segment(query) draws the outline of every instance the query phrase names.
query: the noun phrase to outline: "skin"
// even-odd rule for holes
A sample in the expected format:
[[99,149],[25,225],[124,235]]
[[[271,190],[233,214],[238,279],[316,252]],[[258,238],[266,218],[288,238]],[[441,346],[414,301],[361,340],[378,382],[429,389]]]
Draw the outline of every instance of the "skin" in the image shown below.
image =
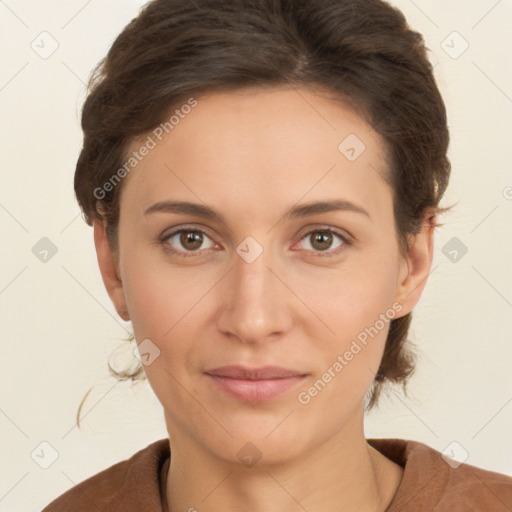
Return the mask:
[[[350,346],[351,342],[395,303],[402,307],[396,318],[411,311],[421,296],[432,263],[433,225],[428,223],[410,242],[408,253],[401,256],[394,224],[392,190],[383,177],[388,171],[382,138],[354,112],[317,91],[303,89],[275,88],[208,94],[197,98],[198,104],[135,168],[122,183],[118,249],[111,251],[102,221],[95,221],[94,231],[98,260],[105,286],[121,318],[132,321],[136,341],[151,340],[161,353],[145,370],[150,384],[163,406],[172,455],[167,486],[169,512],[243,510],[254,512],[295,511],[322,512],[338,510],[383,511],[392,499],[404,470],[372,448],[365,441],[363,425],[364,400],[382,358],[389,322],[307,405],[297,401],[298,392],[309,389]],[[308,373],[305,383],[271,400],[255,403],[238,400],[221,393],[203,373],[208,368],[234,364],[252,367],[275,365]],[[224,216],[225,224],[193,215],[162,212],[145,215],[144,211],[156,203],[168,200],[180,200],[209,205]],[[369,216],[353,211],[333,211],[297,219],[283,218],[290,207],[327,199],[345,199],[365,209]],[[350,134],[355,134],[367,147],[355,161],[349,161],[337,147]],[[182,226],[206,231],[202,244],[180,243],[180,235],[160,240]],[[248,235],[254,238],[264,251],[250,264],[235,251]],[[307,231],[329,227],[349,236],[349,245],[333,234],[331,245],[318,243]],[[253,467],[245,466],[237,454],[243,447],[262,456]],[[182,258],[164,249],[170,246],[181,253],[194,254]],[[335,252],[341,245],[342,251],[330,258],[321,255]],[[130,150],[141,147],[137,140]]]

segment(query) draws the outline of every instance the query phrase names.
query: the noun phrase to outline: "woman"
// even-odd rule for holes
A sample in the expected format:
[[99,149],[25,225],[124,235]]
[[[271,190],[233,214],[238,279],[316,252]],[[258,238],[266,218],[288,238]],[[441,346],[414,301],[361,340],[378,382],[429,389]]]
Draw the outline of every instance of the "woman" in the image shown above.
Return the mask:
[[380,0],[265,0],[213,1],[153,0],[120,34],[92,80],[82,117],[84,142],[75,173],[75,192],[88,224],[92,225],[103,282],[121,318],[132,323],[144,372],[163,407],[169,439],[160,440],[72,489],[45,508],[45,512],[95,510],[231,511],[334,510],[381,511],[504,511],[512,509],[511,478],[468,465],[449,464],[437,451],[415,441],[365,439],[364,411],[376,403],[385,382],[404,384],[415,366],[405,344],[412,312],[425,286],[432,262],[434,228],[449,177],[448,134],[444,104],[437,88],[421,35],[409,29],[402,14]]

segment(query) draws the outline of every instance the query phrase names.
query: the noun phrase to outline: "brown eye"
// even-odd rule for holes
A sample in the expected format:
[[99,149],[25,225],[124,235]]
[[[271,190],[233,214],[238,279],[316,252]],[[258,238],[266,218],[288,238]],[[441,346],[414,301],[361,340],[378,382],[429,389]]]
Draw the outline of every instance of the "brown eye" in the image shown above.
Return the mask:
[[[183,228],[164,236],[161,240],[166,249],[181,256],[193,256],[207,249],[211,248],[215,245],[208,235],[201,230],[188,228]],[[203,246],[207,240],[210,240],[210,245],[205,247]]]
[[[301,239],[301,241],[306,241],[310,247],[305,247],[311,252],[315,253],[315,255],[329,257],[336,256],[350,245],[350,242],[347,237],[331,229],[317,229],[307,232]],[[337,238],[339,240],[338,244],[333,246]]]
[[314,232],[311,236],[310,234],[311,245],[315,248],[321,251],[328,250],[333,242],[333,237],[331,232]]
[[196,231],[182,231],[180,236],[179,241],[184,249],[195,250],[199,249],[203,241],[203,234]]

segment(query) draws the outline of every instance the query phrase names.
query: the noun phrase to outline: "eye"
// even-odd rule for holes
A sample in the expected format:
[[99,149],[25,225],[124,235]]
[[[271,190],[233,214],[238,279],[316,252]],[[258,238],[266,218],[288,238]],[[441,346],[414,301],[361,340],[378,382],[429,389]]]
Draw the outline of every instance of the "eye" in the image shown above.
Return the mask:
[[[165,235],[161,240],[161,243],[164,244],[165,249],[184,257],[192,256],[204,249],[212,248],[216,245],[204,231],[196,228],[182,228]],[[205,239],[211,240],[211,245],[208,247],[201,247],[204,243]],[[180,246],[180,249],[175,249],[176,245]]]
[[[212,249],[219,246],[202,230],[194,227],[183,227],[163,236],[160,241],[166,250],[181,257],[187,257],[199,255],[203,250]],[[317,228],[307,232],[300,240],[306,240],[310,246],[309,250],[319,256],[324,257],[333,257],[338,255],[348,247],[351,243],[347,236],[331,228]],[[339,240],[338,244],[332,247],[335,237]],[[205,240],[211,241],[209,245],[204,247]]]
[[[339,255],[350,243],[348,237],[337,231],[330,228],[317,228],[306,233],[300,240],[306,240],[315,254],[322,257],[331,257]],[[337,238],[341,241],[333,249],[332,245],[335,238]]]

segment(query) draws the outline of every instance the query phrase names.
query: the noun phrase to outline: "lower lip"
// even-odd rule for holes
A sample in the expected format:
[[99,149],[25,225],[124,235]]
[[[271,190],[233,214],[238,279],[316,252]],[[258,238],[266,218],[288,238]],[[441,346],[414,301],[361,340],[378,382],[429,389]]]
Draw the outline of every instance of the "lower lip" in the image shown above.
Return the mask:
[[304,381],[307,376],[298,376],[294,377],[259,380],[236,379],[206,374],[214,383],[218,388],[228,395],[240,400],[254,402],[266,401],[276,397],[294,388]]

